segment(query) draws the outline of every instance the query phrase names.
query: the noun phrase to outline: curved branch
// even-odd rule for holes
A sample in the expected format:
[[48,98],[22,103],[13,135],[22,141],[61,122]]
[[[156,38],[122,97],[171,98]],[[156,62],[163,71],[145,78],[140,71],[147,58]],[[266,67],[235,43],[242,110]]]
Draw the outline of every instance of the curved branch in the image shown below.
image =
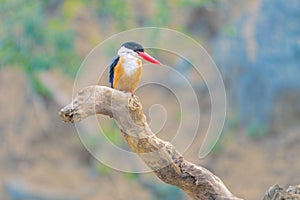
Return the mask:
[[152,132],[148,125],[144,114],[142,110],[142,106],[138,98],[128,93],[124,93],[104,86],[89,86],[80,91],[75,99],[68,105],[61,109],[60,115],[65,122],[77,122],[82,120],[89,116],[96,114],[103,114],[114,118],[119,124],[122,134],[133,152],[137,153],[162,181],[176,186],[182,189],[194,199],[239,199],[230,192],[219,178],[206,169],[189,162],[185,160],[181,154],[177,151],[173,145],[156,137]]

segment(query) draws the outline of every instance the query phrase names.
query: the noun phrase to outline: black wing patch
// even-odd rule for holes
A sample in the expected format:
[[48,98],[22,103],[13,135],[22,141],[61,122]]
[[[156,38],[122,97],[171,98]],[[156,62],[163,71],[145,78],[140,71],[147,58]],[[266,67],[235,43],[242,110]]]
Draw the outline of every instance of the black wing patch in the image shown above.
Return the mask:
[[111,85],[111,88],[113,88],[114,76],[114,70],[120,58],[118,55],[117,57],[113,59],[111,65],[110,64],[109,75],[109,81]]

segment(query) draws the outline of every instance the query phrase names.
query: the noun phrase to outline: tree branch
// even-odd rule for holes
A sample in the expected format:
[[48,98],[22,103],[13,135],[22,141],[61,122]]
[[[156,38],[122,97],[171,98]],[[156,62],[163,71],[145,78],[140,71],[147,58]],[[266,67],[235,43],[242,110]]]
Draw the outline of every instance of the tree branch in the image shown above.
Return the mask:
[[282,187],[281,187],[277,184],[273,186],[269,188],[269,189],[266,193],[263,198],[263,200],[299,200],[300,198],[300,185],[293,186],[289,186],[286,190]]
[[206,169],[186,161],[181,154],[177,151],[173,145],[156,137],[152,132],[147,123],[146,118],[142,110],[142,106],[139,100],[136,96],[106,87],[102,86],[89,86],[80,91],[75,99],[68,105],[61,109],[59,114],[65,122],[77,122],[82,120],[89,116],[96,114],[103,114],[114,118],[118,122],[122,134],[133,152],[137,153],[162,181],[176,186],[182,189],[194,199],[208,200],[209,199],[239,199],[230,192],[219,178]]

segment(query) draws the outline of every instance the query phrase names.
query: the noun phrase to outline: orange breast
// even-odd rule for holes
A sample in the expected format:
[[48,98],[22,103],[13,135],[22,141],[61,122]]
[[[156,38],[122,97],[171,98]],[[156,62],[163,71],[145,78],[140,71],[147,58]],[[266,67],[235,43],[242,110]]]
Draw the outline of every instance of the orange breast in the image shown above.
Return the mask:
[[125,59],[121,56],[119,61],[115,68],[114,73],[114,80],[113,84],[114,88],[122,91],[134,93],[141,79],[142,73],[142,63],[139,59],[138,62],[138,67],[133,73],[127,74],[126,71],[123,66]]

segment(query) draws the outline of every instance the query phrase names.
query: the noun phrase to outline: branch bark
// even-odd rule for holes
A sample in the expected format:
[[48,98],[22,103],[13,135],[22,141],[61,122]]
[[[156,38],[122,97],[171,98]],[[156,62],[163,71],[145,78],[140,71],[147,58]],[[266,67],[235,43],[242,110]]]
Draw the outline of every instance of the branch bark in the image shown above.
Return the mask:
[[219,178],[206,169],[189,162],[185,160],[181,154],[177,151],[173,145],[156,137],[152,132],[147,123],[146,118],[142,110],[142,106],[139,100],[136,96],[106,87],[102,86],[89,86],[80,91],[75,99],[68,105],[61,109],[59,114],[65,122],[77,122],[82,120],[89,116],[97,114],[107,115],[115,119],[118,123],[122,134],[133,152],[137,153],[161,180],[169,184],[177,186],[183,190],[194,199],[208,200],[215,199],[239,199],[230,192]]
[[269,189],[266,193],[263,198],[263,200],[299,200],[300,198],[300,185],[293,186],[289,186],[286,190],[282,187],[281,187],[277,184],[273,186],[269,188]]

